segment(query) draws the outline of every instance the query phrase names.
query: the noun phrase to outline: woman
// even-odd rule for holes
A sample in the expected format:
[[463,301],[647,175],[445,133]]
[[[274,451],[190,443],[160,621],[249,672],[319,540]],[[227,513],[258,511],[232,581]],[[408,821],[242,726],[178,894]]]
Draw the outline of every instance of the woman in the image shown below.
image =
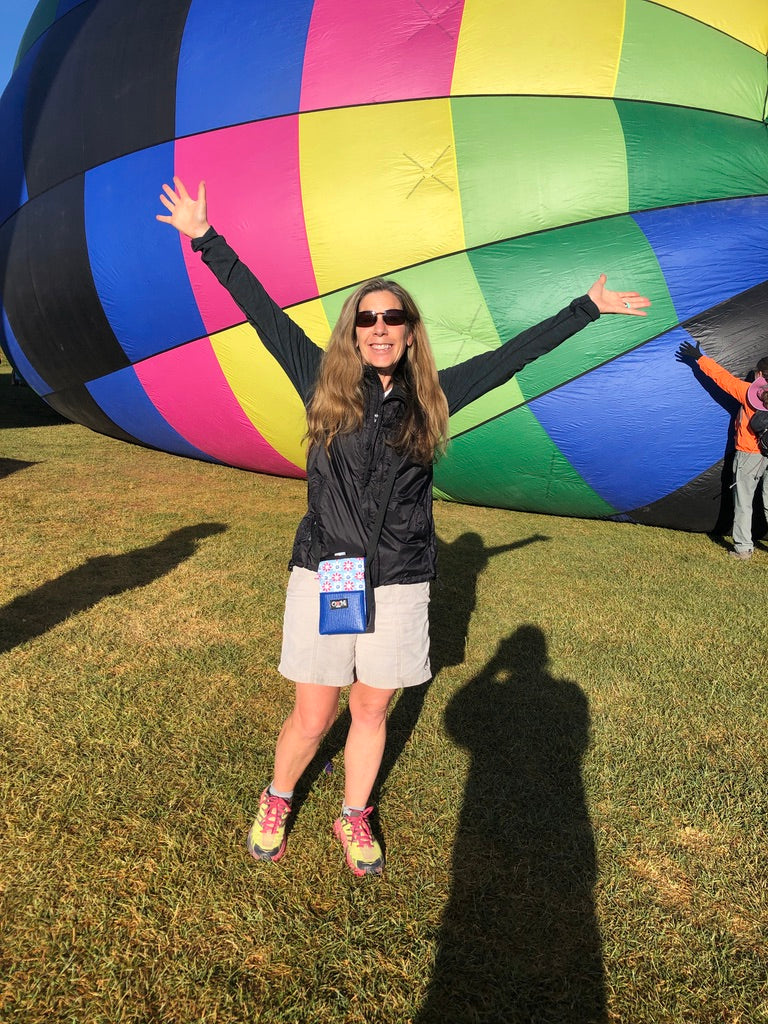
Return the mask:
[[[355,875],[381,875],[384,863],[381,847],[370,830],[368,801],[380,767],[385,743],[387,710],[397,689],[424,683],[430,678],[428,619],[429,583],[435,577],[436,543],[432,511],[432,463],[446,443],[449,415],[512,377],[520,369],[607,312],[644,316],[649,300],[635,293],[606,290],[604,275],[560,313],[496,349],[438,373],[420,314],[410,295],[393,281],[374,279],[363,284],[346,300],[325,353],[271,300],[255,277],[208,222],[204,182],[193,199],[177,177],[172,188],[165,184],[160,200],[170,213],[156,217],[190,238],[193,246],[258,331],[261,340],[283,368],[308,408],[308,511],[299,526],[294,543],[285,611],[280,673],[295,683],[295,704],[277,739],[273,780],[261,795],[258,813],[248,835],[248,849],[257,860],[276,861],[283,857],[293,789],[337,715],[340,689],[348,685],[351,722],[344,751],[345,795],[341,813],[333,828]],[[375,624],[372,632],[335,636],[318,634],[319,585],[316,576],[319,561],[338,552],[364,552],[394,458],[398,463],[377,548],[370,567],[375,599]]]

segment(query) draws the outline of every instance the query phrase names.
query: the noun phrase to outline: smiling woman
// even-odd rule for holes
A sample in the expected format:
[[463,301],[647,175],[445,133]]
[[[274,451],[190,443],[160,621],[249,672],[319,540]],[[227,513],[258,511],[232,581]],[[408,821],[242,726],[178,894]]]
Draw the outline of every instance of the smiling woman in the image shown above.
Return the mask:
[[308,437],[313,444],[329,446],[335,435],[358,430],[363,423],[364,409],[360,397],[359,383],[361,370],[367,365],[377,372],[382,388],[388,393],[399,364],[403,359],[403,374],[410,382],[406,407],[394,445],[421,463],[430,464],[445,449],[449,412],[421,314],[412,296],[396,281],[374,278],[361,285],[346,300],[331,335],[307,409]]
[[[307,409],[308,509],[296,532],[286,601],[280,672],[295,684],[295,704],[277,739],[273,780],[263,791],[248,839],[249,852],[259,861],[278,861],[286,851],[286,831],[294,788],[337,715],[340,689],[348,685],[351,722],[345,748],[345,797],[334,831],[343,848],[348,865],[355,875],[381,875],[384,865],[383,849],[371,831],[369,798],[379,771],[385,744],[387,710],[397,689],[422,685],[430,679],[428,606],[430,583],[436,576],[436,541],[432,510],[433,464],[444,443],[450,415],[509,379],[514,373],[606,313],[642,316],[650,300],[633,291],[609,292],[602,274],[589,290],[557,314],[495,349],[438,372],[420,312],[411,295],[396,282],[377,278],[364,282],[346,299],[324,353],[270,297],[266,290],[209,222],[204,182],[193,199],[178,176],[159,198],[168,212],[157,217],[191,239],[192,245],[241,310],[293,385]],[[318,565],[335,557],[351,571],[364,553],[367,562],[360,572],[371,591],[374,609],[362,631],[328,635],[320,630]]]

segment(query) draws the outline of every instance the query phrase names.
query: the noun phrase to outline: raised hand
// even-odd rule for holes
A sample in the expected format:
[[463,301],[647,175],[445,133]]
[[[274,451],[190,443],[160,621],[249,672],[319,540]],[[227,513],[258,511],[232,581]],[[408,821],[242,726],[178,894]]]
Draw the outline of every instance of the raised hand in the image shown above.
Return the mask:
[[690,364],[697,363],[704,353],[701,351],[700,344],[697,340],[696,345],[684,340],[676,353],[676,358],[678,361]]
[[202,237],[210,227],[207,217],[207,205],[205,184],[202,180],[199,184],[197,196],[194,200],[189,194],[180,178],[173,177],[174,189],[167,184],[163,184],[163,193],[159,197],[161,203],[170,211],[170,215],[157,215],[156,220],[173,225],[180,233],[192,238]]
[[605,287],[607,277],[602,273],[587,293],[597,306],[601,313],[608,313],[639,316],[647,316],[644,310],[652,304],[648,298],[634,291],[613,291]]

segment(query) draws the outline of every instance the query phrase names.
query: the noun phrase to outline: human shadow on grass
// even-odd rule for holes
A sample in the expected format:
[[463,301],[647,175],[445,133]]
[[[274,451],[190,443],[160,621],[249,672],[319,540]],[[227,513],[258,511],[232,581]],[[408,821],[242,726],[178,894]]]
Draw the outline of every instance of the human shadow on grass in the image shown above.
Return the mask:
[[[494,556],[526,547],[533,543],[548,541],[548,537],[537,534],[503,545],[486,547],[481,536],[469,530],[450,543],[438,539],[438,556],[439,578],[432,588],[430,607],[431,666],[433,680],[443,668],[463,663],[470,620],[475,608],[478,577]],[[421,685],[404,689],[394,703],[387,722],[387,740],[380,770],[372,796],[373,802],[377,801],[392,769],[401,755],[417,724],[432,680]],[[317,754],[304,773],[297,787],[293,802],[295,816],[313,785],[343,749],[350,723],[349,711],[344,709],[323,741]]]
[[158,543],[122,554],[97,556],[28,593],[21,595],[0,609],[0,655],[31,639],[42,635],[71,616],[92,607],[104,598],[144,586],[165,575],[194,554],[200,540],[224,531],[228,528],[222,523],[201,523],[174,531]]
[[582,761],[590,739],[588,701],[577,683],[549,675],[545,635],[534,625],[525,625],[501,642],[493,659],[450,700],[445,713],[446,729],[455,742],[469,752],[471,760],[452,855],[452,887],[442,920],[434,972],[416,1024],[605,1024],[606,1006],[601,942],[593,900],[596,871],[595,845],[582,782]]

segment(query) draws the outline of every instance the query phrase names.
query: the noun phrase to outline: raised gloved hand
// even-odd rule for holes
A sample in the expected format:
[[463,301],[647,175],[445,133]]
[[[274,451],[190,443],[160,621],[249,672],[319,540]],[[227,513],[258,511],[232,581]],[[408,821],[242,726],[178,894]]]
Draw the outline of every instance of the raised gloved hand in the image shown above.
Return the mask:
[[700,358],[704,355],[698,341],[695,345],[687,341],[681,343],[675,357],[678,361],[690,364],[697,363]]

